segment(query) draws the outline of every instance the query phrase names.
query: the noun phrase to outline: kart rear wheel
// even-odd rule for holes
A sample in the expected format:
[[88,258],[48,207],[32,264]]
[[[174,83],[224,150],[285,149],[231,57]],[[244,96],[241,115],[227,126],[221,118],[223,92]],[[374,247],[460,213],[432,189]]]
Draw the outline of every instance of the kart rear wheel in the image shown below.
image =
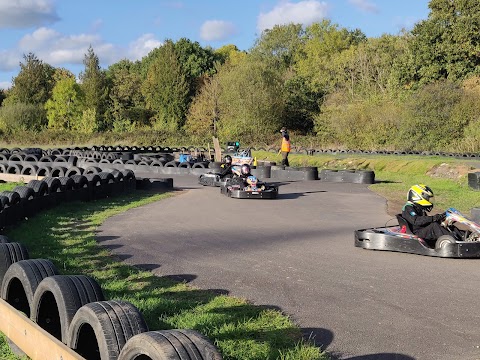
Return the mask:
[[449,246],[451,244],[455,244],[456,242],[456,241],[452,236],[448,235],[441,235],[437,240],[435,244],[435,248],[436,250],[440,250],[445,248]]

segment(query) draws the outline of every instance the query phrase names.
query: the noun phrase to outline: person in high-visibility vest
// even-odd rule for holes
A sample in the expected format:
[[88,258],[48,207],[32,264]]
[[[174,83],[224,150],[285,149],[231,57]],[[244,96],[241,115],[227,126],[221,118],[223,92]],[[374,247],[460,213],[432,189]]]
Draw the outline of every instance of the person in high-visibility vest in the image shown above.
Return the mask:
[[289,166],[288,155],[291,149],[290,138],[287,130],[284,126],[280,131],[282,135],[282,141],[281,148],[282,160],[281,164],[285,166]]

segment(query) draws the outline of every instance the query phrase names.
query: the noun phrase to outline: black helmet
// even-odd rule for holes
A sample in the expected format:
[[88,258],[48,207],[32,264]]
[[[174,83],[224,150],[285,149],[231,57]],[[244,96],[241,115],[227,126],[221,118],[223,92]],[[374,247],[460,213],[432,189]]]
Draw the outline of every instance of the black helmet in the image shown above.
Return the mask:
[[226,155],[224,158],[224,162],[227,164],[231,164],[232,162],[232,157],[230,155]]
[[241,167],[241,174],[246,175],[250,173],[250,165],[248,164],[243,164]]
[[418,205],[424,208],[428,212],[432,210],[433,206],[433,200],[434,194],[430,187],[423,184],[418,184],[413,186],[409,189],[408,196],[408,201]]

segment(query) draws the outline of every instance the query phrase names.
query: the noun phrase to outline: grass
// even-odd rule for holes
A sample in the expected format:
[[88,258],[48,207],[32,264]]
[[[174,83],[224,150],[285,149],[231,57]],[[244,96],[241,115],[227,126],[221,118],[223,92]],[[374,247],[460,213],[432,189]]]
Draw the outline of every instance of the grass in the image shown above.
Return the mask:
[[[28,247],[31,258],[48,258],[53,261],[62,274],[81,274],[90,275],[98,281],[103,289],[107,299],[121,299],[133,303],[143,314],[151,330],[179,328],[195,329],[212,339],[226,360],[230,359],[247,360],[262,359],[299,360],[328,359],[327,355],[321,352],[319,348],[302,340],[299,328],[292,323],[289,318],[279,312],[264,307],[252,305],[246,300],[223,295],[210,291],[196,289],[168,278],[155,276],[151,273],[126,265],[113,257],[95,241],[95,229],[109,217],[132,208],[160,200],[170,195],[154,195],[144,192],[138,191],[133,194],[117,198],[85,203],[75,203],[65,204],[40,214],[24,222],[6,233],[12,240],[21,242]],[[6,346],[0,337],[0,355]],[[17,358],[6,354],[2,359],[12,360]]]
[[[405,203],[408,190],[412,185],[420,183],[426,184],[432,188],[435,194],[435,210],[440,211],[449,207],[455,207],[468,216],[471,208],[480,206],[480,192],[469,187],[466,172],[474,168],[472,160],[468,160],[430,156],[416,156],[412,155],[398,156],[389,155],[385,156],[378,155],[356,156],[349,154],[338,156],[324,154],[312,156],[293,154],[289,156],[290,166],[318,166],[319,170],[323,168],[334,169],[365,169],[374,170],[377,182],[368,188],[386,198],[389,202],[391,212],[399,212],[399,207]],[[460,169],[464,174],[455,178],[446,178],[431,176],[430,171],[442,164],[453,169]],[[254,152],[253,154],[258,159],[274,161],[280,164],[281,159],[280,155],[266,152]],[[480,166],[480,160],[477,165]]]

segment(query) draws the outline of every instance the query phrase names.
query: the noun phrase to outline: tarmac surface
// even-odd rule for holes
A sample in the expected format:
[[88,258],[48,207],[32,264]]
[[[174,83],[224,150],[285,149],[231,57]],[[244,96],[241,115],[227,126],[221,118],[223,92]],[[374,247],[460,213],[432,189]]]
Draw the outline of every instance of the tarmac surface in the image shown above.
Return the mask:
[[480,360],[480,317],[478,307],[480,296],[479,276],[480,260],[434,258],[409,254],[367,250],[354,247],[353,230],[397,223],[386,211],[386,200],[373,193],[364,184],[329,183],[313,181],[279,183],[279,197],[275,200],[232,199],[220,194],[219,188],[199,186],[195,176],[168,176],[174,178],[174,187],[184,190],[181,194],[110,218],[98,229],[97,240],[126,262],[147,269],[160,276],[171,276],[202,289],[212,289],[248,299],[255,304],[275,307],[291,317],[302,329],[306,338],[312,337],[318,345],[340,359],[361,360]]

